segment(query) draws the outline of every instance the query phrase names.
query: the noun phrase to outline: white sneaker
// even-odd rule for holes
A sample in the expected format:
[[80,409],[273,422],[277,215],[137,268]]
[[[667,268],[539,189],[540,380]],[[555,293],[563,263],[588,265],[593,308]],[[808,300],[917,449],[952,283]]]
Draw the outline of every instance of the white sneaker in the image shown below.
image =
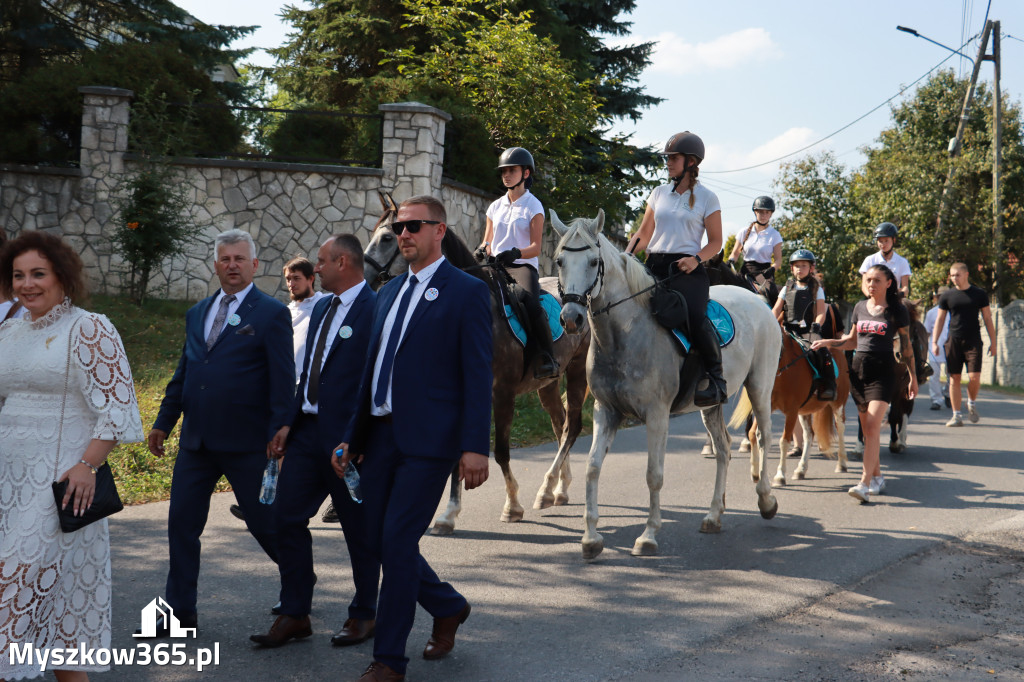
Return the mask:
[[871,492],[870,488],[860,483],[859,483],[848,490],[849,495],[857,499],[862,503],[868,503]]
[[970,405],[969,403],[967,412],[969,420],[973,423],[978,423],[980,416],[977,410],[975,405]]
[[947,427],[962,427],[963,423],[961,415],[957,413],[954,413],[950,420],[944,425]]
[[886,486],[884,478],[885,477],[879,476],[872,478],[871,484],[867,487],[871,495],[883,494]]

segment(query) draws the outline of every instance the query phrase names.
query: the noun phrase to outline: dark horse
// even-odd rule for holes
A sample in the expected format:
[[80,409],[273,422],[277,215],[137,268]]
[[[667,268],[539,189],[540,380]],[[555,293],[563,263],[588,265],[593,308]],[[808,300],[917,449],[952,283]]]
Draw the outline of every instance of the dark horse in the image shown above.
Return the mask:
[[[510,436],[517,395],[536,391],[543,407],[551,419],[552,428],[559,443],[559,451],[554,462],[562,462],[561,466],[550,468],[534,504],[537,509],[566,504],[571,476],[567,454],[582,429],[582,408],[587,392],[586,359],[590,343],[589,329],[580,335],[563,334],[554,344],[554,352],[561,374],[558,378],[536,380],[525,362],[522,347],[509,328],[497,292],[497,277],[502,276],[494,267],[479,264],[464,243],[449,226],[442,243],[442,251],[450,263],[487,282],[492,291],[493,371],[492,401],[495,430],[494,455],[505,479],[507,498],[500,520],[513,523],[523,518],[524,510],[518,499],[519,486],[510,468]],[[397,207],[389,194],[380,193],[384,211],[365,250],[364,278],[375,288],[407,270],[407,262],[399,256],[398,240],[389,226],[397,213]],[[454,532],[455,520],[461,508],[461,488],[456,469],[453,474],[448,507],[435,520],[431,533],[445,536]],[[541,278],[542,287],[557,298],[557,278]],[[566,377],[566,394],[564,405],[560,392],[561,375]]]
[[770,307],[774,306],[778,298],[779,290],[773,279],[766,278],[764,284],[760,285],[734,270],[731,265],[723,261],[723,253],[719,252],[705,263],[711,285],[730,285],[742,287],[760,296]]

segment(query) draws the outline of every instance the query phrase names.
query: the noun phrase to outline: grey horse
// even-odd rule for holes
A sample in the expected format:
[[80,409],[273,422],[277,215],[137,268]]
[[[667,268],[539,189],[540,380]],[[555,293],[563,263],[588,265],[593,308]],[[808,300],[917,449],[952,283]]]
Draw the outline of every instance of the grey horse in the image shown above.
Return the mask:
[[[683,358],[669,332],[656,322],[649,309],[649,293],[643,293],[655,280],[634,256],[620,252],[602,233],[604,212],[591,219],[579,218],[566,227],[551,210],[551,224],[562,237],[556,252],[559,282],[563,296],[562,321],[567,331],[581,328],[587,320],[593,337],[587,361],[587,378],[595,399],[593,443],[589,454],[586,485],[585,531],[582,540],[583,557],[591,560],[603,552],[603,539],[596,529],[598,520],[598,484],[602,463],[624,418],[636,418],[646,423],[648,443],[647,481],[650,493],[649,514],[644,532],[634,541],[633,555],[654,555],[658,550],[656,535],[661,526],[660,497],[670,414],[697,411],[692,402],[693,386],[684,393],[690,397],[676,404]],[[751,475],[756,484],[759,511],[764,519],[773,518],[779,508],[767,476],[767,445],[770,441],[770,400],[782,341],[779,326],[763,301],[754,294],[737,287],[713,287],[710,295],[732,314],[736,337],[722,349],[724,373],[732,394],[745,386],[760,426],[751,456]],[[702,421],[711,437],[718,468],[710,508],[701,525],[701,532],[720,532],[729,455],[722,405],[701,410]]]

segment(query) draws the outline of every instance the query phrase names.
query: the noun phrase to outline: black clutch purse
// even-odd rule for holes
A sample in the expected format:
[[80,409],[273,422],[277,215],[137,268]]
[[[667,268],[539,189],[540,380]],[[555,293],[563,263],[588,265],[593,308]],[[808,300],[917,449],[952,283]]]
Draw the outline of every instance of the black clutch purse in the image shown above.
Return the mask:
[[92,504],[81,516],[74,516],[73,498],[63,510],[61,506],[68,486],[68,480],[52,483],[53,493],[57,507],[61,530],[66,533],[74,532],[92,523],[123,510],[124,507],[117,490],[109,463],[105,462],[97,470],[95,475],[96,487]]

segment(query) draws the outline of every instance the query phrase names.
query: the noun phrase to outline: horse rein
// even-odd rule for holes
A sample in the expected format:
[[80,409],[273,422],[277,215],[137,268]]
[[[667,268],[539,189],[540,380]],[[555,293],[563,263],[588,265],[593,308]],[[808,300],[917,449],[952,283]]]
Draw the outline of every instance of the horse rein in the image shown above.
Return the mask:
[[[603,307],[596,310],[591,309],[592,300],[591,293],[598,284],[603,282],[605,266],[603,257],[600,253],[600,246],[596,246],[599,252],[598,269],[594,282],[581,293],[565,293],[559,277],[557,289],[563,305],[567,303],[575,303],[585,306],[595,316],[608,312],[613,308],[648,292],[670,281],[683,272],[674,273],[663,279],[657,280],[651,285],[632,294],[618,301],[610,303]],[[582,247],[563,247],[562,251],[579,252],[590,250],[592,246]]]

